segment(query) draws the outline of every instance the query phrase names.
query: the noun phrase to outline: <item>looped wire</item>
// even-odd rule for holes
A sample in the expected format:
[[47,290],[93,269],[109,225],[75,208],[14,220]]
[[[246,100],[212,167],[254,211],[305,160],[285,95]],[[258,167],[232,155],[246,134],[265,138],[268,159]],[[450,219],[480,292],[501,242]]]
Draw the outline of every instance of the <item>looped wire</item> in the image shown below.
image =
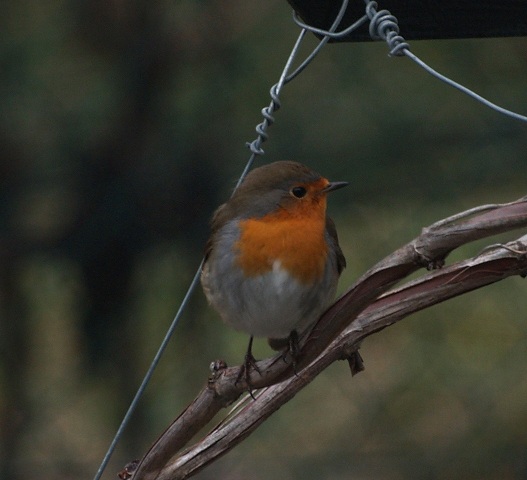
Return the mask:
[[399,33],[399,27],[397,18],[388,11],[384,9],[377,12],[377,3],[374,1],[369,1],[366,6],[366,13],[370,21],[369,32],[372,39],[381,39],[386,41],[390,50],[389,53],[390,56],[405,56],[405,50],[409,50],[409,45]]
[[298,26],[307,30],[314,34],[323,36],[328,37],[332,39],[338,39],[347,36],[362,25],[368,21],[367,15],[364,15],[351,25],[343,30],[336,32],[332,32],[329,30],[325,30],[317,28],[307,24],[300,19],[296,11],[293,11],[293,20]]

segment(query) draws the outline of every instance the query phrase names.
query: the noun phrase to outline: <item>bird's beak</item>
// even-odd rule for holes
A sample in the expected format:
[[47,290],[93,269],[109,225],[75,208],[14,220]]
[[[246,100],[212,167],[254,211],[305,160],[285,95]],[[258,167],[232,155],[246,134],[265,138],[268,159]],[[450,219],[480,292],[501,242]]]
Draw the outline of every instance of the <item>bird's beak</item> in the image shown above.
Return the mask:
[[341,188],[346,186],[349,185],[349,182],[338,181],[336,182],[330,182],[322,191],[323,193],[327,193]]

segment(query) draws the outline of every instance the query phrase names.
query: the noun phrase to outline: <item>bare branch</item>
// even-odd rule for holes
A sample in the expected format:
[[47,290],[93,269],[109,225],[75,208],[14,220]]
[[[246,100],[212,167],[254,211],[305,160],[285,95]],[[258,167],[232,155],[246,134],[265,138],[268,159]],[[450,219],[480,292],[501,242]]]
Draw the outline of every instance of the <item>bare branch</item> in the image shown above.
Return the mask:
[[431,269],[442,266],[447,255],[461,245],[500,233],[527,226],[527,197],[511,203],[478,207],[442,220],[423,230],[421,235],[381,261],[360,278],[321,318],[315,327],[301,343],[302,347],[297,363],[298,375],[294,375],[290,364],[285,364],[280,354],[258,363],[262,376],[253,373],[251,380],[257,389],[255,401],[243,401],[229,416],[193,447],[178,453],[199,429],[203,427],[224,407],[235,401],[247,387],[241,383],[235,386],[238,367],[228,368],[220,362],[214,362],[209,382],[192,403],[172,424],[144,456],[133,479],[172,479],[187,478],[243,440],[274,412],[334,361],[348,357],[356,350],[363,339],[415,312],[453,297],[511,276],[527,274],[527,235],[505,245],[490,246],[475,257],[432,272],[389,292],[385,292],[420,267]]

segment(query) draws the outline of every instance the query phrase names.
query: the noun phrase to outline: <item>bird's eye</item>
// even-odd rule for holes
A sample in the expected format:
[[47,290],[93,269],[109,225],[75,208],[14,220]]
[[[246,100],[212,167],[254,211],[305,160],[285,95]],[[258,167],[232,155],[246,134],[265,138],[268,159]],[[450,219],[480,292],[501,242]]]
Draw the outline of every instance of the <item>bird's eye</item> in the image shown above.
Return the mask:
[[306,195],[307,191],[306,188],[305,188],[301,186],[296,186],[291,189],[291,193],[294,197],[298,198],[302,198]]

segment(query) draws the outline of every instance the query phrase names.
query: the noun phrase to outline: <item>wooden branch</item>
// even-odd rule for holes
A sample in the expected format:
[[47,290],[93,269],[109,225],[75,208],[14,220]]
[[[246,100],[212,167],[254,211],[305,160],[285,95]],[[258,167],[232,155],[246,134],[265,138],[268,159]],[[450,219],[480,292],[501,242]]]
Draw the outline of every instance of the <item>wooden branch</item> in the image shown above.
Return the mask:
[[514,275],[527,275],[527,235],[507,244],[490,246],[475,257],[432,272],[387,293],[388,289],[420,267],[434,269],[443,265],[445,257],[454,249],[469,242],[527,226],[527,196],[512,203],[478,207],[445,219],[423,230],[421,235],[374,266],[328,309],[308,336],[301,341],[301,351],[297,363],[298,376],[294,374],[290,365],[285,363],[281,354],[257,363],[262,375],[252,372],[251,381],[257,390],[255,402],[247,396],[237,408],[204,438],[188,449],[180,451],[196,433],[208,423],[221,409],[235,401],[247,387],[242,383],[234,385],[239,367],[228,368],[219,360],[211,365],[212,372],[207,385],[153,445],[143,458],[134,474],[134,480],[173,479],[187,478],[235,446],[251,433],[267,418],[334,361],[350,357],[363,339],[415,312],[453,297]]

